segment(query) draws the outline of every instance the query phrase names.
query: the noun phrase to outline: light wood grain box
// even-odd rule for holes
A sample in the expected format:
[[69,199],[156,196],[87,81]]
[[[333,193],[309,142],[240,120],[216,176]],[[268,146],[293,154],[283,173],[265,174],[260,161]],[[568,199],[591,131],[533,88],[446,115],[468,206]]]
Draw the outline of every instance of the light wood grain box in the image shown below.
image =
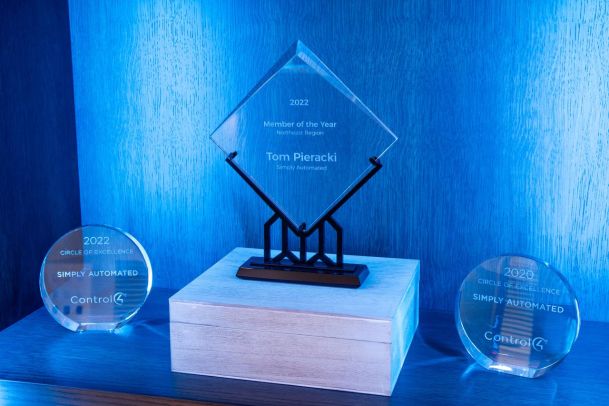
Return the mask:
[[418,324],[418,301],[419,261],[403,259],[345,256],[345,262],[367,264],[371,272],[362,287],[354,289],[246,280],[234,276],[239,266],[251,256],[262,256],[262,250],[237,248],[169,299],[172,371],[385,395],[391,394]]

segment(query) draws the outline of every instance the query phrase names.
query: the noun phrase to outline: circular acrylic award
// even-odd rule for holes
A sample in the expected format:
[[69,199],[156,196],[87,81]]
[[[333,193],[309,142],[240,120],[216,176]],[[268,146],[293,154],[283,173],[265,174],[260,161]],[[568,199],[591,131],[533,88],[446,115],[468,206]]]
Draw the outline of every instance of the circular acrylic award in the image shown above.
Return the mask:
[[46,255],[41,268],[39,284],[44,305],[57,322],[72,331],[98,330],[114,330],[129,321],[136,314],[147,298],[152,284],[152,271],[149,259],[144,249],[134,237],[116,228],[98,225],[89,225],[70,231],[55,242]]
[[578,335],[580,324],[578,303],[574,293],[564,276],[546,263],[528,257],[507,255],[487,260],[470,272],[463,282],[457,295],[456,312],[456,324],[461,339],[467,351],[479,364],[488,369],[531,378],[540,376],[561,361],[570,351]]

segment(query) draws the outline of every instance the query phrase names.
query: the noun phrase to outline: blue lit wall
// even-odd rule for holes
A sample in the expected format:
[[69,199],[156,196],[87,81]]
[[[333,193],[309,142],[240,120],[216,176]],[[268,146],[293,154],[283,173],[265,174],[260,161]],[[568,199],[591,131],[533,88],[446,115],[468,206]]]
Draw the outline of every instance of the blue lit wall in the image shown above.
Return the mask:
[[148,249],[156,274],[155,285],[180,288],[235,246],[261,246],[263,222],[270,213],[224,162],[222,153],[209,141],[207,136],[295,39],[304,40],[401,138],[384,160],[385,167],[337,216],[347,229],[346,253],[420,258],[422,262],[422,306],[452,310],[454,295],[465,273],[485,258],[505,252],[520,252],[544,258],[563,271],[580,295],[584,319],[609,320],[606,298],[609,287],[609,13],[603,2],[546,2],[340,1],[213,1],[86,2],[73,0],[69,2],[71,27],[82,215],[83,223],[108,223],[130,230]]
[[34,0],[26,2],[18,0],[2,0],[0,4],[0,329],[15,322],[42,305],[38,284],[40,267],[47,250],[58,237],[80,224],[79,188],[70,48],[70,38],[67,3]]

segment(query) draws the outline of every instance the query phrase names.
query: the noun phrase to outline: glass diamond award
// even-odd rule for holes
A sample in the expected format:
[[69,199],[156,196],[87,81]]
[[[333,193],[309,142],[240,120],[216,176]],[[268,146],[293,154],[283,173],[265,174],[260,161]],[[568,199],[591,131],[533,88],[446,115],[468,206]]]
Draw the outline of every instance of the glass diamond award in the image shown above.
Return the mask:
[[[225,152],[227,162],[264,201],[275,214],[264,224],[264,257],[253,257],[242,266],[237,275],[242,278],[280,280],[295,282],[358,287],[369,272],[364,264],[347,264],[343,262],[342,246],[343,230],[332,215],[381,168],[380,159],[397,139],[390,129],[307,47],[298,41],[291,47],[227,117],[212,134],[211,139]],[[281,253],[271,258],[271,226],[277,222],[281,225]],[[333,260],[326,252],[325,235],[330,227],[336,234],[336,256]],[[307,239],[316,233],[317,251],[309,255],[307,251]],[[299,250],[290,251],[288,243],[290,233],[299,240]]]
[[138,241],[129,234],[115,228],[101,225],[89,225],[68,232],[55,242],[46,255],[41,268],[39,284],[44,305],[54,319],[61,325],[72,331],[99,330],[113,330],[127,323],[139,310],[146,300],[151,288],[152,280],[152,271],[149,259],[144,249]]
[[579,333],[580,319],[578,303],[574,292],[563,275],[546,263],[529,257],[506,255],[485,261],[469,273],[462,284],[457,297],[456,312],[456,324],[461,339],[468,352],[483,368],[531,378],[541,376],[562,360],[570,351]]

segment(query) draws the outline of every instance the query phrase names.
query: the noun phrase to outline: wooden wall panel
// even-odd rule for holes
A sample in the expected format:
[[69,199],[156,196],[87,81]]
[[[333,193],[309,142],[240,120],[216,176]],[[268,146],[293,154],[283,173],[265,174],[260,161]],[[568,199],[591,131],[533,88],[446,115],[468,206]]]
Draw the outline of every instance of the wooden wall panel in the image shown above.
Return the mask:
[[224,162],[222,154],[208,139],[208,135],[295,39],[302,39],[401,138],[384,160],[385,168],[336,216],[345,225],[347,254],[420,258],[422,306],[448,310],[453,308],[456,290],[465,274],[483,259],[507,252],[525,253],[545,259],[564,272],[579,293],[584,319],[609,320],[606,296],[609,286],[609,13],[603,2],[359,1],[158,1],[140,2],[106,1],[70,1],[70,8],[82,213],[84,223],[109,223],[129,230],[144,243],[152,258],[157,286],[181,287],[236,246],[261,247],[263,222],[270,213]]

